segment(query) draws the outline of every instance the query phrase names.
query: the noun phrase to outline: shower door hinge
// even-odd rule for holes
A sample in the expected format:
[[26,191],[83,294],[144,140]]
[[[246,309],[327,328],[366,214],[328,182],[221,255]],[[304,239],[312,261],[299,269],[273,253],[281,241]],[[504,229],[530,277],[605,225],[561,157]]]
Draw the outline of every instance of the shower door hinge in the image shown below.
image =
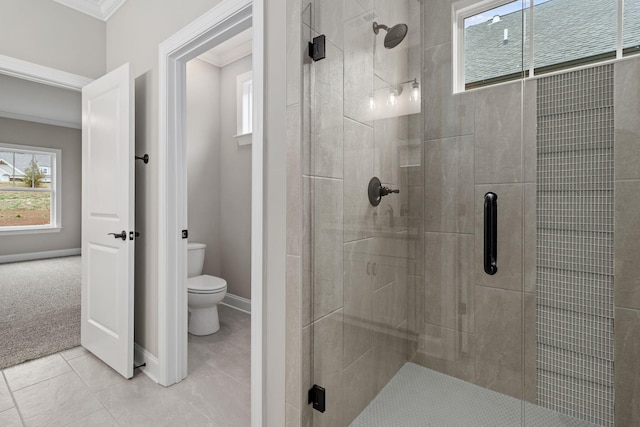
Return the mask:
[[326,44],[326,40],[325,35],[320,35],[315,37],[312,42],[309,42],[309,55],[314,61],[318,61],[326,58],[326,54],[325,56],[326,50],[325,51]]
[[314,385],[308,392],[308,404],[312,404],[314,409],[320,412],[324,413],[326,409],[325,404],[326,406],[325,390],[322,386]]

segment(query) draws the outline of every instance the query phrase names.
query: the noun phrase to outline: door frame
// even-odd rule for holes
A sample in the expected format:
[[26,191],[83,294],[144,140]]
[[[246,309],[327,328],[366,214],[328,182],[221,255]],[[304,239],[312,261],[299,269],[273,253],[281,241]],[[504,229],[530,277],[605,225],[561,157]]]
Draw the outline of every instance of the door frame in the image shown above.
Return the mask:
[[186,115],[186,63],[219,43],[251,26],[254,32],[252,58],[254,97],[252,149],[251,302],[251,412],[252,426],[261,426],[263,418],[262,398],[263,392],[263,193],[263,153],[264,45],[264,0],[225,0],[159,45],[159,195],[158,212],[159,216],[158,341],[159,382],[167,387],[187,377],[187,293],[182,279],[187,277],[187,241],[181,237],[181,230],[187,229],[186,160],[186,146],[184,142]]

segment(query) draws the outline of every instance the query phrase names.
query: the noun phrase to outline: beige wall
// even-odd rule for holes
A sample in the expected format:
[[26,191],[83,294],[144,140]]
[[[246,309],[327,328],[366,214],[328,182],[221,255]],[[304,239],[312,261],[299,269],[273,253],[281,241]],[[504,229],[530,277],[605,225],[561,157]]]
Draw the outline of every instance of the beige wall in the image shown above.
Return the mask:
[[0,236],[0,256],[26,253],[80,248],[81,226],[81,134],[81,130],[3,118],[0,118],[0,141],[5,143],[62,149],[62,166],[62,231],[55,233],[47,233],[23,235]]
[[136,229],[141,230],[141,237],[136,243],[136,282],[135,301],[136,342],[152,354],[158,355],[158,250],[158,166],[158,63],[158,45],[220,2],[213,0],[197,0],[186,2],[171,0],[159,2],[151,0],[127,1],[109,20],[106,26],[106,56],[107,72],[127,62],[131,63],[136,81],[136,134],[136,152],[149,154],[151,161],[143,168],[137,168]]
[[187,62],[187,131],[188,197],[188,219],[189,241],[207,244],[203,273],[222,277],[221,228],[221,178],[220,169],[221,165],[220,132],[220,68],[197,59]]
[[226,66],[221,69],[198,59],[191,60],[187,66],[187,129],[189,220],[190,241],[207,244],[203,273],[222,277],[228,282],[228,293],[250,299],[251,295],[251,145],[239,146],[233,136],[237,134],[237,111],[236,80],[237,76],[251,70],[252,57],[248,56]]
[[0,0],[0,41],[0,54],[95,79],[105,73],[105,23],[99,20],[50,0],[30,0],[26,1]]
[[221,157],[220,171],[221,185],[220,191],[221,203],[221,244],[222,276],[228,283],[228,293],[250,299],[251,295],[251,160],[252,153],[251,145],[239,146],[233,136],[237,134],[236,76],[251,70],[252,56],[247,56],[221,69],[220,123]]

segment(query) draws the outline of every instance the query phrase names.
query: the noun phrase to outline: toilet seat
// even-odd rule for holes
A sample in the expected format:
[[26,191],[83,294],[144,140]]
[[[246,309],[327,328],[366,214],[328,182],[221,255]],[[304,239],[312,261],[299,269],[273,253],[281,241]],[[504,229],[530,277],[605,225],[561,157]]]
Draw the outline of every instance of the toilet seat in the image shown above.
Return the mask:
[[207,275],[201,275],[189,278],[188,279],[187,288],[189,293],[196,294],[213,294],[222,292],[226,291],[227,283],[224,279],[215,276]]

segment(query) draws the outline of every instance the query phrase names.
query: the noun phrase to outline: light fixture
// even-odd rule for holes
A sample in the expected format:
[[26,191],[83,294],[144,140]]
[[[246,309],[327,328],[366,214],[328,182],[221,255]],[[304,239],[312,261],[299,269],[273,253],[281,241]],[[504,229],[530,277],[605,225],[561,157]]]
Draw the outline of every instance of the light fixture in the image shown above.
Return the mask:
[[403,92],[401,86],[399,90],[392,87],[389,92],[389,98],[388,103],[391,107],[397,105],[397,99],[401,92]]
[[411,91],[409,97],[409,101],[416,102],[420,100],[420,85],[415,77],[414,79],[402,82],[394,86],[391,86],[390,91],[389,104],[394,105],[397,103],[397,98],[402,94],[404,89],[403,85],[411,83]]
[[410,100],[414,102],[416,102],[420,100],[420,86],[416,79],[414,79],[412,84],[411,85],[411,91]]

